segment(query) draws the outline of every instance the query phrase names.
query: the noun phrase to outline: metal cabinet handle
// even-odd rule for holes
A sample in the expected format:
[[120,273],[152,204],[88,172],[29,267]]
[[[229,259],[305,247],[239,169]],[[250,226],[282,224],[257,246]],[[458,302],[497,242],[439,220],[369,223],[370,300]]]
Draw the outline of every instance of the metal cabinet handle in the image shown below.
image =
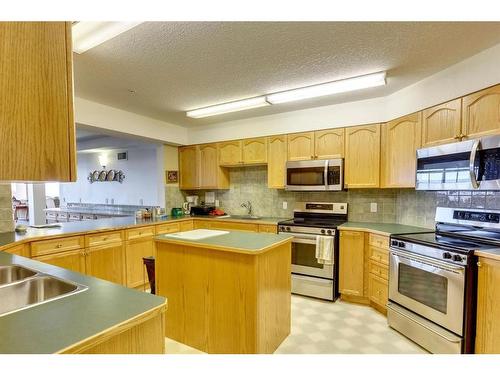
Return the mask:
[[482,264],[479,260],[477,263],[477,267],[479,268],[482,267]]
[[58,244],[57,243],[56,248],[61,248],[62,246],[62,244]]
[[475,166],[475,162],[478,148],[480,143],[480,139],[476,139],[473,144],[471,151],[469,162],[469,170],[472,187],[477,190],[479,187],[474,168]]

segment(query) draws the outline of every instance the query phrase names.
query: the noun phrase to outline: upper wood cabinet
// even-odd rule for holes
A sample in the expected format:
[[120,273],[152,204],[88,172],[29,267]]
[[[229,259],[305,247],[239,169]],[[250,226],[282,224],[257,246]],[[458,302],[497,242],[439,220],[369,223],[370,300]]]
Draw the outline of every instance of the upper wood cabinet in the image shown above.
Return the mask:
[[291,161],[309,160],[314,159],[314,132],[306,132],[304,133],[296,133],[287,135],[288,150],[288,160]]
[[0,151],[0,180],[37,181],[76,181],[76,162],[75,129],[73,109],[73,83],[71,33],[71,22],[0,22],[0,137],[2,144]]
[[416,150],[421,146],[421,112],[417,112],[388,122],[382,125],[382,134],[381,149],[383,150],[381,176],[381,187],[415,187],[416,159]]
[[368,125],[345,128],[345,186],[348,188],[372,188],[379,187],[380,141],[380,124]]
[[217,144],[211,144],[199,145],[199,165],[197,170],[199,171],[199,188],[204,189],[220,189],[229,187],[229,178],[227,170],[219,166],[218,157],[218,151]]
[[463,125],[462,125],[464,136],[469,139],[487,135],[496,134],[500,133],[500,85],[499,85],[465,96],[462,102],[462,117]]
[[242,155],[242,141],[238,140],[236,141],[232,141],[222,142],[218,143],[219,157],[219,165],[224,166],[239,166],[243,164]]
[[287,158],[287,139],[286,135],[281,135],[279,136],[274,136],[268,137],[268,188],[284,189],[285,185],[286,164]]
[[179,147],[179,185],[180,189],[197,189],[200,185],[198,168],[199,168],[199,146],[185,146],[183,147]]
[[325,159],[342,158],[344,155],[344,128],[337,128],[331,129],[318,131],[314,132],[314,151],[315,159]]
[[434,146],[446,143],[456,142],[461,139],[461,114],[462,98],[454,100],[427,109],[422,112],[422,147],[427,147]]
[[365,295],[364,289],[367,288],[364,281],[365,277],[364,273],[365,251],[365,236],[364,232],[352,231],[340,231],[339,258],[339,292],[343,295],[362,297]]
[[268,137],[259,137],[261,138],[244,139],[242,142],[242,158],[243,164],[263,164],[267,163],[267,145]]

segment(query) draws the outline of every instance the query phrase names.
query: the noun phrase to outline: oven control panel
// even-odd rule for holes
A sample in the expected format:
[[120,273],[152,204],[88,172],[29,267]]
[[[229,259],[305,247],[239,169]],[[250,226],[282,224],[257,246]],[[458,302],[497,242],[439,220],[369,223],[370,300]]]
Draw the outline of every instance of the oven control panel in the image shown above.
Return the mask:
[[447,250],[435,247],[422,245],[421,244],[405,241],[395,240],[397,239],[391,239],[391,249],[398,250],[398,249],[423,256],[433,258],[437,260],[441,260],[446,262],[466,266],[468,258],[467,255],[461,254],[456,252],[452,250]]
[[278,225],[278,232],[282,233],[286,233],[295,234],[293,233],[301,234],[318,235],[331,236],[335,236],[336,230],[334,229],[323,228],[311,227],[307,227],[294,225],[290,226],[284,225]]

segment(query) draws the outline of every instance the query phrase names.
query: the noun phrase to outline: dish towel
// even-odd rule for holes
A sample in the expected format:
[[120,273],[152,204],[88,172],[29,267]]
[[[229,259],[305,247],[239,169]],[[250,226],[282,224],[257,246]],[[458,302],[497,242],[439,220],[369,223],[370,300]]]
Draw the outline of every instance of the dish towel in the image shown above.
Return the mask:
[[330,236],[317,236],[316,243],[316,257],[319,264],[331,265],[334,261],[333,256],[334,258],[334,237]]

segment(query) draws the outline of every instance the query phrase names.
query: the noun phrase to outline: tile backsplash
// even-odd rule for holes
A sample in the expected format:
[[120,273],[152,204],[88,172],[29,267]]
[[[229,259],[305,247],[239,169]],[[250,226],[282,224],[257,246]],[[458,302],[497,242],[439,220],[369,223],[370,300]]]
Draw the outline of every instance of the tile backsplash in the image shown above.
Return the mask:
[[0,184],[0,232],[8,232],[14,230],[14,225],[12,207],[12,201],[11,184]]

